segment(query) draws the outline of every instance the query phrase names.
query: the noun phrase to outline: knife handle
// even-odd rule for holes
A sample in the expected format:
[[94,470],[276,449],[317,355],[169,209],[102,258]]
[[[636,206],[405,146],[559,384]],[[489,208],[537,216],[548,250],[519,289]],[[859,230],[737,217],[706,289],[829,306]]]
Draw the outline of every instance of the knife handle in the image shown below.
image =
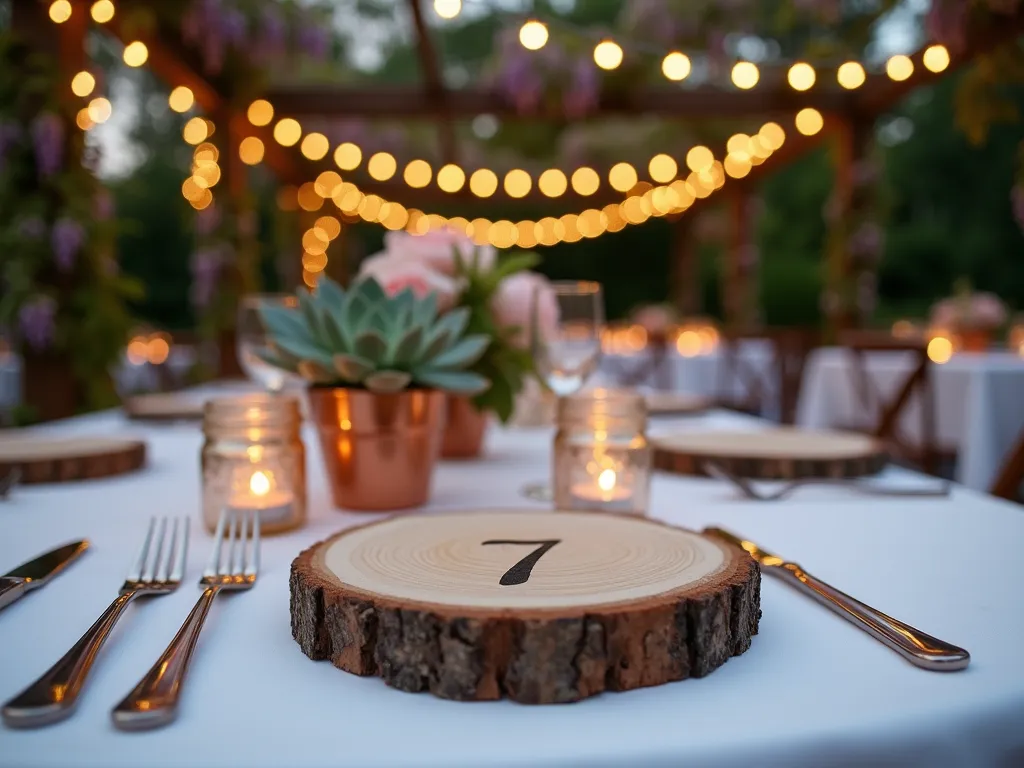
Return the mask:
[[863,603],[809,574],[796,564],[787,562],[766,569],[798,588],[840,616],[877,639],[918,667],[933,671],[954,671],[966,668],[970,660],[968,651],[938,639]]
[[0,577],[0,609],[19,599],[27,590],[26,582],[22,579],[6,577]]
[[100,650],[123,611],[137,592],[124,592],[112,603],[74,646],[55,664],[36,681],[15,697],[4,704],[2,711],[3,721],[9,728],[29,728],[47,725],[64,720],[73,713],[81,689]]

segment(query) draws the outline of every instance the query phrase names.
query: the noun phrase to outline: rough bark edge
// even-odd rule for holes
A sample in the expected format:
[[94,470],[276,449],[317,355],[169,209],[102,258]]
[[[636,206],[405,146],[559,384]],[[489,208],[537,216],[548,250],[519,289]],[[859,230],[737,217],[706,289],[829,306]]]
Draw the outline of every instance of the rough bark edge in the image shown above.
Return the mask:
[[409,692],[428,691],[440,697],[459,700],[493,700],[504,696],[521,703],[565,703],[579,700],[606,690],[622,691],[707,675],[730,658],[747,650],[760,620],[760,571],[755,561],[739,549],[714,540],[728,555],[723,569],[686,589],[629,602],[561,610],[497,611],[405,602],[348,587],[315,567],[317,554],[351,528],[305,550],[293,562],[290,575],[291,632],[305,654],[313,660],[330,660],[334,666],[357,675],[379,675],[388,685]]
[[142,468],[146,462],[146,443],[139,441],[125,441],[123,447],[115,448],[99,453],[57,458],[42,458],[29,461],[8,461],[0,460],[0,472],[5,473],[16,468],[20,470],[20,484],[53,483],[102,478],[131,472]]
[[877,444],[872,452],[857,456],[827,459],[753,458],[729,456],[719,456],[712,453],[690,453],[673,448],[668,448],[654,444],[653,461],[654,468],[675,474],[705,476],[704,462],[712,461],[730,473],[744,478],[788,480],[807,478],[830,478],[841,479],[863,477],[876,474],[884,468],[890,459],[882,444]]
[[133,421],[154,422],[162,423],[187,421],[192,422],[202,421],[203,415],[203,403],[189,402],[182,402],[179,407],[153,407],[145,395],[126,398],[123,402],[122,407],[125,417]]

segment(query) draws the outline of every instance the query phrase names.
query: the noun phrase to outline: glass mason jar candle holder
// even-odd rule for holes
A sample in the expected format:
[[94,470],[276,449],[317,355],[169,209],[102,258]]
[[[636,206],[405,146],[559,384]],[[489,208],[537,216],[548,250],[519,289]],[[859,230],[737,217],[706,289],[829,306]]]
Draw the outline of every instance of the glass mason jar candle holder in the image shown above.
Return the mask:
[[570,510],[595,510],[640,515],[645,514],[648,506],[652,456],[645,432],[647,416],[644,396],[635,392],[599,389],[559,399],[553,463],[554,502],[557,509]]
[[300,526],[306,521],[305,449],[300,436],[301,414],[298,399],[276,395],[254,394],[245,396],[210,400],[205,404],[203,426],[205,441],[201,453],[203,522],[209,531],[214,532],[222,509],[258,512],[262,534],[280,532]]

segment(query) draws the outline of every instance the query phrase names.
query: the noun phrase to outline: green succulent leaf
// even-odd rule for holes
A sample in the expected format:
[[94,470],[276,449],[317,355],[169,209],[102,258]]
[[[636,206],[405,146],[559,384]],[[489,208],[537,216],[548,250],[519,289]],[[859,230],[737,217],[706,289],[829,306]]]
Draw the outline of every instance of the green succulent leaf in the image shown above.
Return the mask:
[[321,277],[318,283],[314,296],[320,305],[325,309],[332,310],[336,307],[345,305],[346,301],[346,295],[344,289],[337,283],[331,279],[326,277]]
[[308,291],[301,290],[297,292],[299,306],[299,310],[313,338],[322,344],[325,341],[322,314],[313,297]]
[[289,355],[273,349],[267,348],[259,348],[254,351],[255,356],[272,367],[294,372],[297,368],[297,361]]
[[370,361],[357,355],[340,353],[333,356],[333,364],[334,368],[343,380],[352,383],[359,383],[374,370],[374,364]]
[[344,331],[344,328],[333,314],[328,313],[323,316],[322,326],[324,339],[332,352],[341,352],[346,351],[350,348],[350,343]]
[[292,337],[274,337],[274,343],[277,348],[299,360],[315,360],[326,366],[330,364],[331,357],[328,351],[314,342]]
[[303,360],[298,363],[297,369],[299,374],[307,380],[317,384],[334,382],[337,378],[334,372],[326,366],[315,360]]
[[431,293],[417,302],[413,308],[410,322],[415,325],[427,328],[432,326],[437,316],[438,309],[436,295]]
[[459,307],[444,315],[434,326],[431,333],[431,337],[438,335],[442,332],[446,332],[452,340],[459,338],[465,331],[470,318],[470,309],[467,307]]
[[359,295],[350,295],[344,314],[344,320],[342,325],[346,330],[349,337],[354,337],[362,328],[365,320],[367,320],[372,309],[371,305]]
[[313,342],[313,336],[306,326],[300,313],[294,310],[283,307],[261,304],[258,311],[264,325],[274,338],[297,338],[304,341]]
[[441,371],[430,369],[416,371],[414,377],[417,383],[443,390],[455,394],[475,395],[485,390],[490,386],[490,382],[481,375],[466,371]]
[[465,368],[479,360],[487,348],[491,341],[490,337],[484,335],[466,336],[454,346],[447,349],[429,361],[429,367],[438,369],[447,368]]
[[406,372],[390,370],[386,370],[376,372],[366,378],[363,383],[371,391],[381,393],[393,393],[398,392],[406,388],[412,380],[412,374]]
[[391,364],[410,366],[416,361],[423,342],[423,327],[415,326],[406,330],[402,335],[398,336],[396,342],[391,346],[388,357]]
[[368,306],[373,306],[386,300],[386,295],[384,289],[376,279],[372,277],[368,277],[361,280],[355,287],[356,295],[362,298]]
[[353,344],[354,352],[360,356],[375,364],[383,360],[387,354],[388,346],[385,337],[377,330],[371,329],[363,332],[354,339]]

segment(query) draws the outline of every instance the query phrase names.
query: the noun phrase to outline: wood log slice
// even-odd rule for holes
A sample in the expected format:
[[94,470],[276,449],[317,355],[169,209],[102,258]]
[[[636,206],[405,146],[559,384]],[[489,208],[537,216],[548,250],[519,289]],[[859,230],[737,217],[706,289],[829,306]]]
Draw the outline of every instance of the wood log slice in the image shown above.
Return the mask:
[[709,398],[688,393],[660,391],[646,393],[645,397],[648,414],[652,416],[687,415],[693,415],[703,413],[711,407],[712,402]]
[[16,431],[0,431],[0,474],[5,474],[13,469],[20,470],[20,482],[24,484],[63,482],[99,478],[131,472],[145,465],[146,445],[140,440],[96,437],[56,438],[23,434]]
[[738,476],[758,479],[853,478],[875,474],[883,469],[889,458],[882,443],[873,437],[848,432],[818,432],[787,427],[753,431],[690,431],[652,437],[655,468],[671,472],[690,475],[705,475],[705,462],[714,462],[728,472]]
[[184,393],[156,393],[127,397],[123,403],[123,408],[126,416],[134,420],[157,421],[201,421],[205,403],[210,397]]
[[307,549],[293,562],[290,579],[292,634],[305,654],[357,675],[378,675],[389,685],[408,692],[428,691],[447,700],[493,700],[504,696],[522,703],[573,702],[606,690],[621,691],[706,675],[749,647],[760,618],[760,572],[752,557],[729,544],[649,519],[588,512],[471,512],[398,517],[349,529]]

